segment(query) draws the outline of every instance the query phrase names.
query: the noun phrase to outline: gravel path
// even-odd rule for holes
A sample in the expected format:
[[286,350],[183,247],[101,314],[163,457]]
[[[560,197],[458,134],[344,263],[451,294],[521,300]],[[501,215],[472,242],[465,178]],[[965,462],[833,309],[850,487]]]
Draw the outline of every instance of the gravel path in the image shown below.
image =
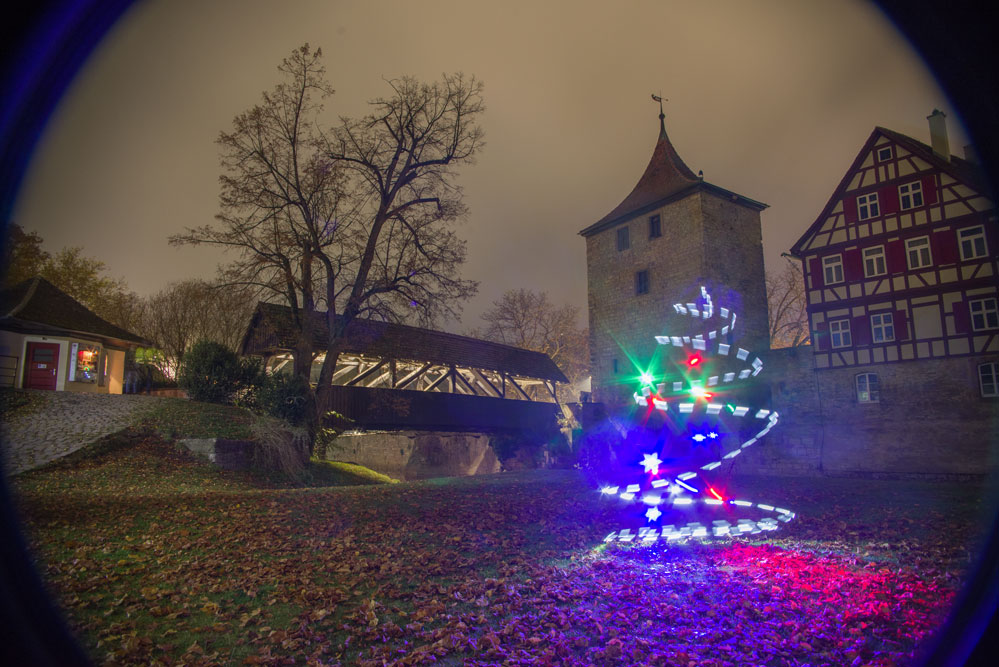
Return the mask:
[[138,421],[156,402],[164,399],[155,396],[137,395],[84,394],[67,392],[39,391],[45,403],[37,408],[0,425],[0,438],[5,474],[12,475],[35,468],[68,454],[103,437],[121,430]]

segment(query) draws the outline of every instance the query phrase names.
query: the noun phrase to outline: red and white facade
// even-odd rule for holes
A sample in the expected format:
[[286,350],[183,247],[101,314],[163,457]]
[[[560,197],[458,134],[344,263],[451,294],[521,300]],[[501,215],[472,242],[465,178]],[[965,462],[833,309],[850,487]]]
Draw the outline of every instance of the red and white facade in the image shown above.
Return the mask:
[[996,359],[999,355],[999,233],[994,202],[986,195],[985,181],[972,162],[950,155],[941,112],[929,116],[933,147],[879,126],[874,130],[818,218],[792,248],[792,254],[802,260],[816,369],[860,368],[907,361],[982,356],[977,379],[983,396],[997,395]]

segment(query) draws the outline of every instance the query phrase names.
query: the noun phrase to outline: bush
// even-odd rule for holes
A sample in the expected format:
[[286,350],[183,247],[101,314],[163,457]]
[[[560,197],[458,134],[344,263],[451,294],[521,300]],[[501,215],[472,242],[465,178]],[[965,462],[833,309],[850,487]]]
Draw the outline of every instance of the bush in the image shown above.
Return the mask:
[[207,340],[202,340],[195,344],[183,357],[178,372],[178,385],[187,392],[189,397],[196,401],[226,404],[252,404],[262,380],[262,373],[259,361],[255,359],[242,360],[232,351],[222,344]]
[[305,423],[309,404],[310,387],[305,379],[298,376],[282,374],[266,377],[259,387],[256,398],[257,409],[265,413],[283,420],[293,425],[298,426]]

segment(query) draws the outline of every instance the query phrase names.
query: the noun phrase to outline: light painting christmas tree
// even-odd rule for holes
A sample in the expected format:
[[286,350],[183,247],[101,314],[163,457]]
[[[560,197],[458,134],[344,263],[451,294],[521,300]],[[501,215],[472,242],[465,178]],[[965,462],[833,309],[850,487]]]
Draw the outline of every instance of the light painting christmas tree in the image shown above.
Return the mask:
[[731,344],[738,315],[724,306],[716,309],[707,288],[701,287],[701,296],[695,303],[675,304],[673,309],[700,330],[692,335],[656,335],[657,343],[664,347],[670,371],[660,378],[650,371],[641,373],[641,390],[633,395],[636,403],[646,409],[643,421],[646,425],[654,414],[661,424],[643,445],[652,451],[643,451],[635,474],[628,484],[603,486],[600,492],[636,507],[646,524],[634,533],[629,527],[611,533],[603,541],[643,541],[729,538],[771,531],[795,517],[793,511],[773,505],[728,497],[719,492],[711,477],[727,462],[735,458],[766,435],[778,423],[778,414],[762,405],[750,381],[763,371],[763,362],[749,350]]

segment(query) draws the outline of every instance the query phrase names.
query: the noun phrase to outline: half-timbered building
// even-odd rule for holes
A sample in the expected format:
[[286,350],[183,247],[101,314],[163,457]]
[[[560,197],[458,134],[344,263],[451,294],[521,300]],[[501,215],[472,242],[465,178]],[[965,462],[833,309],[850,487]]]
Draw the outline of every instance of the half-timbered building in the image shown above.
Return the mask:
[[785,417],[775,445],[798,465],[834,474],[982,475],[999,466],[995,439],[999,389],[999,230],[994,203],[984,178],[973,161],[951,154],[942,111],[929,115],[931,144],[876,126],[817,218],[791,249],[802,262],[812,340],[811,354],[798,350],[772,350],[771,366],[782,370],[773,390],[775,405]]
[[[972,162],[950,154],[941,111],[930,116],[933,146],[881,127],[875,128],[820,215],[791,250],[802,261],[817,368],[864,367],[911,360],[979,356],[983,359],[978,378],[982,395],[996,396],[995,366],[984,358],[999,353],[999,282],[997,278],[999,239],[994,202],[988,196],[984,179]],[[860,378],[858,388],[870,381],[868,401],[876,394],[876,380]]]

